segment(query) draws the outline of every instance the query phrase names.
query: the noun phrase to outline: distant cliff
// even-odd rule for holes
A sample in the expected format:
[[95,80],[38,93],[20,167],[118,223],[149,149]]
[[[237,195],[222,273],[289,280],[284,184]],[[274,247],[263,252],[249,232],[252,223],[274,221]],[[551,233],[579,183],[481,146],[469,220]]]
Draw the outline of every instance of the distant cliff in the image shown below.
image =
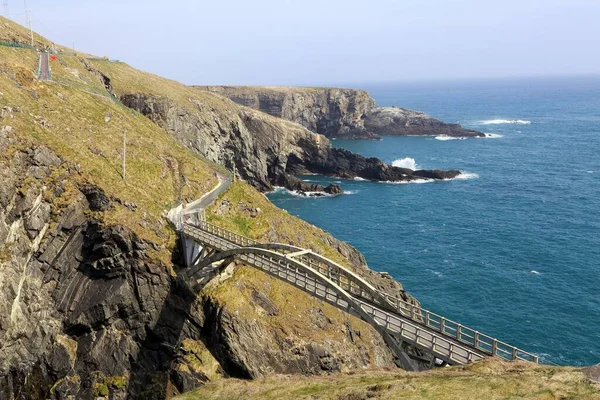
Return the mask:
[[374,134],[368,133],[364,126],[364,119],[368,113],[376,107],[375,102],[366,91],[349,89],[326,88],[262,87],[200,86],[199,89],[217,93],[229,98],[237,103],[269,114],[274,116],[298,123],[311,131],[331,137],[344,137],[373,138]]
[[374,99],[364,90],[330,88],[213,86],[197,86],[196,88],[225,96],[237,103],[302,125],[312,131],[333,138],[376,139],[383,135],[410,135],[468,137],[485,136],[483,133],[466,129],[457,124],[447,124],[422,112],[395,107],[377,107]]

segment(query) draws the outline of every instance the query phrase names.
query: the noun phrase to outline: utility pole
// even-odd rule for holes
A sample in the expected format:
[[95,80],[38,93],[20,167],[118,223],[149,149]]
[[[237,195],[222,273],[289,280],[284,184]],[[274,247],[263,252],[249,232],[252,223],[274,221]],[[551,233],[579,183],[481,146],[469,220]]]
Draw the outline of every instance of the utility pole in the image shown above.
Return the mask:
[[32,18],[31,11],[28,12],[29,25],[31,40],[31,46],[34,47],[34,36],[32,26]]
[[126,130],[123,130],[123,155],[122,170],[122,174],[123,180],[126,180]]
[[6,18],[10,19],[10,13],[9,9],[8,2],[7,0],[3,0],[3,4],[4,12]]
[[28,26],[30,31],[31,43],[32,48],[34,45],[34,37],[32,27],[32,19],[31,12],[28,8],[26,0],[24,0],[24,6],[26,19],[26,23]]

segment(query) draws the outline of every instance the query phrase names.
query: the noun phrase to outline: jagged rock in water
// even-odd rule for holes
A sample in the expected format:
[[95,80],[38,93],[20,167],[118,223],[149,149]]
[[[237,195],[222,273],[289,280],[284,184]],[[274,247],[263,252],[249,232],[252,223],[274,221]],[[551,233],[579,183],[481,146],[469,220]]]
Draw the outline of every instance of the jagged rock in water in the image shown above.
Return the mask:
[[326,188],[325,186],[324,192],[330,194],[334,195],[343,194],[344,192],[340,185],[334,184],[329,184]]
[[380,135],[414,135],[437,136],[464,137],[485,137],[485,134],[477,131],[465,129],[458,124],[451,124],[445,123],[430,116],[423,112],[396,107],[385,107],[381,108],[376,108],[367,113],[364,120],[364,125],[366,129]]

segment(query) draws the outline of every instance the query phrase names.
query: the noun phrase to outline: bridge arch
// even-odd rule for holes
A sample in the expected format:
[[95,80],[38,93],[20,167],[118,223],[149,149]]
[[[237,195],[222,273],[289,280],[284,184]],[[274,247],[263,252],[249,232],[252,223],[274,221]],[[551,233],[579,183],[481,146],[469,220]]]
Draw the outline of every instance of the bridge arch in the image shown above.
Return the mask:
[[[182,279],[191,279],[205,267],[213,263],[225,260],[232,257],[238,258],[252,266],[270,274],[275,277],[306,291],[347,312],[352,311],[371,326],[380,334],[395,356],[397,364],[405,370],[414,371],[418,369],[411,360],[409,356],[399,349],[400,345],[396,339],[356,302],[354,298],[342,288],[326,276],[304,264],[296,260],[288,258],[271,250],[258,247],[238,247],[217,253],[207,258],[200,263],[182,273]],[[286,274],[282,277],[278,268],[288,268],[293,266],[295,274],[290,275]],[[314,280],[314,291],[308,288],[308,279]],[[277,264],[277,273],[267,268],[270,265]],[[319,293],[318,283],[326,289],[321,293]],[[299,279],[296,274],[304,275],[304,280]]]

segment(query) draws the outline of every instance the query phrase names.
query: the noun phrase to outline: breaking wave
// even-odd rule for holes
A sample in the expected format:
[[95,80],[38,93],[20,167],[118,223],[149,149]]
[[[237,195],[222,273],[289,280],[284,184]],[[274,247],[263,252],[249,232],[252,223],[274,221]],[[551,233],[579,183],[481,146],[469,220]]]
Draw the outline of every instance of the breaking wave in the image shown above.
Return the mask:
[[491,120],[487,120],[479,121],[480,124],[485,125],[507,124],[520,124],[527,125],[531,124],[531,121],[525,120],[517,120],[497,119],[493,119]]
[[366,181],[368,180],[360,177],[356,177],[352,179],[355,181]]
[[[319,198],[334,197],[338,195],[326,193],[325,192],[313,191],[301,192],[293,190],[289,190],[284,187],[275,186],[270,193],[286,193],[293,196],[297,197],[306,198]],[[344,194],[354,194],[359,191],[345,191]]]
[[410,181],[381,181],[378,183],[395,184],[416,184],[429,183],[446,181],[459,180],[465,180],[476,179],[480,177],[476,173],[464,172],[454,178],[448,179],[439,180],[423,178],[424,179],[418,179]]
[[459,140],[464,140],[467,138],[463,137],[456,137],[444,135],[439,135],[441,136],[436,136],[435,139],[440,141]]
[[505,136],[503,135],[493,133],[485,133],[485,138],[495,139],[497,138],[501,138]]
[[392,162],[392,166],[397,167],[405,168],[413,170],[417,170],[418,168],[416,162],[414,158],[406,157],[407,158],[397,159]]
[[479,175],[475,173],[463,172],[461,174],[454,178],[448,180],[464,180],[475,179],[479,178]]

